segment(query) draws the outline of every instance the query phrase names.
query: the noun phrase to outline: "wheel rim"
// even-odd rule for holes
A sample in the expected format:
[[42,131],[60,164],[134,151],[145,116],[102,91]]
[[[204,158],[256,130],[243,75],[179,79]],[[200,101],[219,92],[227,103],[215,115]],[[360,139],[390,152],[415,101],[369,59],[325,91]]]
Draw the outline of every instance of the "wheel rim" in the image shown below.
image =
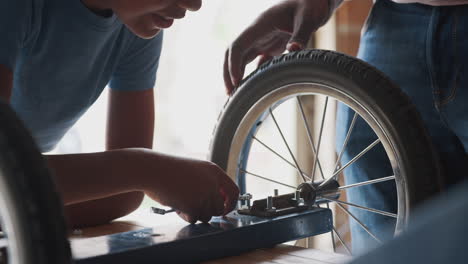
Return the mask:
[[[266,144],[256,136],[266,118],[272,119],[279,134],[278,141],[287,142],[275,117],[274,110],[284,103],[294,99],[305,126],[310,128],[305,117],[300,97],[306,95],[318,95],[326,97],[319,133],[320,137],[315,140],[315,147],[309,130],[308,135],[315,155],[320,152],[320,145],[328,101],[333,100],[343,103],[353,110],[355,114],[344,144],[341,153],[335,153],[338,157],[334,171],[331,175],[325,175],[325,179],[330,179],[332,175],[340,178],[340,173],[377,145],[383,145],[394,174],[379,178],[379,180],[363,183],[367,185],[387,181],[394,181],[396,185],[398,210],[396,215],[391,213],[389,217],[396,217],[395,233],[400,232],[406,224],[408,216],[408,204],[404,165],[399,159],[398,146],[384,127],[384,123],[376,117],[372,106],[365,105],[354,98],[354,96],[341,89],[321,84],[309,82],[311,83],[300,83],[287,85],[273,89],[254,104],[240,122],[232,141],[227,164],[227,173],[237,181],[242,193],[248,189],[246,182],[246,177],[268,178],[248,170],[250,153],[253,144],[259,144],[277,157],[281,158],[291,166],[296,168],[297,174],[307,178],[314,178],[320,166],[320,159],[315,159],[312,173],[308,175],[302,171],[289,146],[288,148],[289,161]],[[358,155],[354,161],[342,165],[339,170],[337,166],[346,146],[349,135],[352,130],[355,119],[361,117],[372,129],[378,138]],[[366,227],[348,211],[346,207],[357,207],[352,204],[328,200],[334,203],[351,218],[364,228]],[[335,228],[333,232],[344,247],[348,248]],[[362,183],[349,186],[342,186],[342,190],[362,186]],[[382,214],[378,209],[371,212]],[[333,247],[335,246],[334,237],[332,234]],[[360,208],[368,211],[373,208]],[[366,231],[372,236],[372,232]]]
[[11,192],[10,184],[4,176],[5,171],[0,165],[0,224],[2,232],[3,233],[0,239],[0,250],[2,250],[2,255],[0,259],[0,263],[17,264],[23,264],[27,263],[27,255],[22,252],[22,245],[27,245],[21,240],[25,237],[21,228],[22,221],[15,207],[15,202]]

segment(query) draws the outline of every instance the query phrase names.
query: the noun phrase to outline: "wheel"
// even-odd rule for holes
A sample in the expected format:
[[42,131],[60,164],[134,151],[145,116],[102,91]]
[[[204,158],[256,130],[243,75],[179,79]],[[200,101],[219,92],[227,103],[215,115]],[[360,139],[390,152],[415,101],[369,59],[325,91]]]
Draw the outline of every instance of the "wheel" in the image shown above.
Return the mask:
[[[393,219],[391,237],[407,226],[412,209],[427,198],[439,192],[442,185],[439,162],[419,115],[407,96],[378,70],[362,61],[336,52],[320,50],[307,50],[280,56],[263,65],[244,80],[233,96],[229,99],[221,113],[210,144],[210,160],[224,169],[238,184],[242,193],[251,193],[256,200],[272,194],[274,188],[284,192],[293,192],[301,182],[312,182],[319,192],[329,181],[336,181],[339,200],[326,195],[317,198],[315,206],[327,206],[333,210],[336,225],[339,213],[345,216],[345,226],[353,224],[361,228],[374,240],[380,242],[378,232],[372,231],[365,219],[359,219],[360,211]],[[377,155],[379,150],[384,158],[382,168],[387,167],[391,174],[373,176],[360,181],[354,181],[349,177],[353,168]],[[376,200],[388,198],[364,196],[363,204],[358,204],[346,199],[347,194],[350,198],[375,186],[385,186],[396,190],[387,194],[395,204],[395,208],[390,210],[372,207]],[[338,245],[350,252],[349,239],[338,231],[344,228],[335,227],[331,235],[333,246]],[[348,118],[344,126],[340,117],[336,123],[333,112],[337,106],[341,109],[347,108]],[[299,125],[305,127],[306,143],[296,142],[298,132],[294,131]],[[307,101],[312,101],[322,106],[314,115],[307,111]],[[305,158],[297,152],[306,148],[312,154]],[[356,136],[365,130],[373,133],[364,139]],[[349,151],[357,146],[364,146],[358,151]],[[345,127],[343,131],[336,131],[337,127]]]
[[1,254],[0,263],[17,264],[64,264],[72,262],[69,244],[67,239],[65,223],[62,211],[62,206],[49,172],[41,155],[32,138],[17,117],[12,109],[4,102],[0,100],[0,222],[2,233],[0,240]]

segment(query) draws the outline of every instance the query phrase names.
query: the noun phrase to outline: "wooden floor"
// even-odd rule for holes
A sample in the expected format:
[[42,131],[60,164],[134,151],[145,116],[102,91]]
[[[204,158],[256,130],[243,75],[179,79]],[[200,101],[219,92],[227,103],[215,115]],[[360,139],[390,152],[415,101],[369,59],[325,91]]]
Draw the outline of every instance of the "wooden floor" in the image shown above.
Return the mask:
[[[345,263],[351,259],[346,256],[313,249],[308,249],[292,246],[284,245],[280,245],[276,247],[267,249],[260,249],[238,256],[229,257],[207,262],[205,264],[273,264],[300,264],[304,263],[311,264],[332,264]],[[94,247],[89,241],[83,238],[88,238],[107,235],[117,233],[137,230],[149,227],[170,225],[172,223],[181,221],[176,214],[170,214],[163,216],[150,214],[147,210],[138,210],[134,213],[125,217],[106,225],[79,230],[75,230],[70,236],[73,244],[80,244],[80,246],[85,246]]]
[[285,245],[279,245],[274,248],[266,249],[259,249],[249,253],[244,254],[240,256],[229,257],[213,261],[206,262],[205,264],[252,264],[256,263],[269,264],[277,263],[286,264],[333,264],[344,263],[350,259],[345,256],[337,254],[326,253],[322,251],[313,249],[308,249]]

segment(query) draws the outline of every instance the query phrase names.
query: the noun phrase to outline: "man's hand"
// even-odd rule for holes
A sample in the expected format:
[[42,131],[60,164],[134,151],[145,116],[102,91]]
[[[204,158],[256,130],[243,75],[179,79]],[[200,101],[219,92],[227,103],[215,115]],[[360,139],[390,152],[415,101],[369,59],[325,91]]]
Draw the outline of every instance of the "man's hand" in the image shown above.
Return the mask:
[[199,220],[203,222],[208,222],[212,216],[218,216],[227,214],[235,208],[239,195],[239,191],[236,185],[223,170],[216,165],[210,162],[176,157],[164,156],[155,153],[147,152],[148,157],[154,156],[155,164],[162,164],[162,168],[155,168],[152,171],[154,175],[145,180],[144,191],[148,196],[164,205],[176,209],[179,216],[188,222],[194,223]]
[[328,0],[287,0],[272,7],[260,15],[254,23],[250,26],[237,38],[226,52],[225,56],[224,71],[224,79],[228,95],[233,93],[234,88],[238,85],[244,74],[245,66],[260,55],[260,64],[270,59],[274,56],[282,54],[286,49],[290,51],[296,51],[305,48],[306,45],[312,33],[325,23],[329,17],[331,8]]

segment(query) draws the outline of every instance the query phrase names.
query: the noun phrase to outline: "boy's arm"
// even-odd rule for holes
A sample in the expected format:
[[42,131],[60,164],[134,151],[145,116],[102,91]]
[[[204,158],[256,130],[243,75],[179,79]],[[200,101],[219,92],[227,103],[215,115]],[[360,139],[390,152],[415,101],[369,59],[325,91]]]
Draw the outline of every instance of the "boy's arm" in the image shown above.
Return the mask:
[[134,191],[143,191],[153,199],[163,204],[177,209],[185,220],[192,222],[199,220],[207,222],[214,215],[220,215],[234,209],[239,192],[234,182],[217,166],[208,162],[170,156],[143,149],[123,149],[98,153],[76,154],[48,156],[47,161],[55,176],[55,180],[60,191],[65,205],[69,205],[104,198]]
[[106,150],[125,148],[133,148],[138,147],[151,149],[153,144],[154,124],[154,96],[153,89],[132,91],[121,91],[110,89],[109,99],[106,138]]
[[127,49],[123,53],[110,82],[110,91],[109,100],[106,145],[108,150],[112,149],[134,147],[152,148],[153,143],[154,123],[154,95],[153,88],[155,84],[157,71],[162,47],[163,34],[161,31],[155,38],[148,40],[141,39],[135,36]]
[[[50,168],[54,173],[54,179],[63,198],[65,205],[79,202],[126,192],[135,189],[136,182],[129,182],[128,177],[119,177],[120,173],[104,173],[102,166],[109,164],[123,155],[123,154],[114,153],[110,155],[104,155],[100,153],[92,154],[64,155],[45,155],[44,157]],[[11,96],[13,84],[13,72],[6,66],[0,64],[0,97],[8,102]],[[113,174],[114,176],[110,184],[106,181],[107,175]],[[118,169],[124,172],[127,166],[131,166],[131,163],[126,162],[124,166]],[[111,167],[117,169],[115,165]]]
[[13,84],[13,72],[7,67],[1,64],[0,65],[0,98],[1,98],[6,101],[9,102],[11,95]]

